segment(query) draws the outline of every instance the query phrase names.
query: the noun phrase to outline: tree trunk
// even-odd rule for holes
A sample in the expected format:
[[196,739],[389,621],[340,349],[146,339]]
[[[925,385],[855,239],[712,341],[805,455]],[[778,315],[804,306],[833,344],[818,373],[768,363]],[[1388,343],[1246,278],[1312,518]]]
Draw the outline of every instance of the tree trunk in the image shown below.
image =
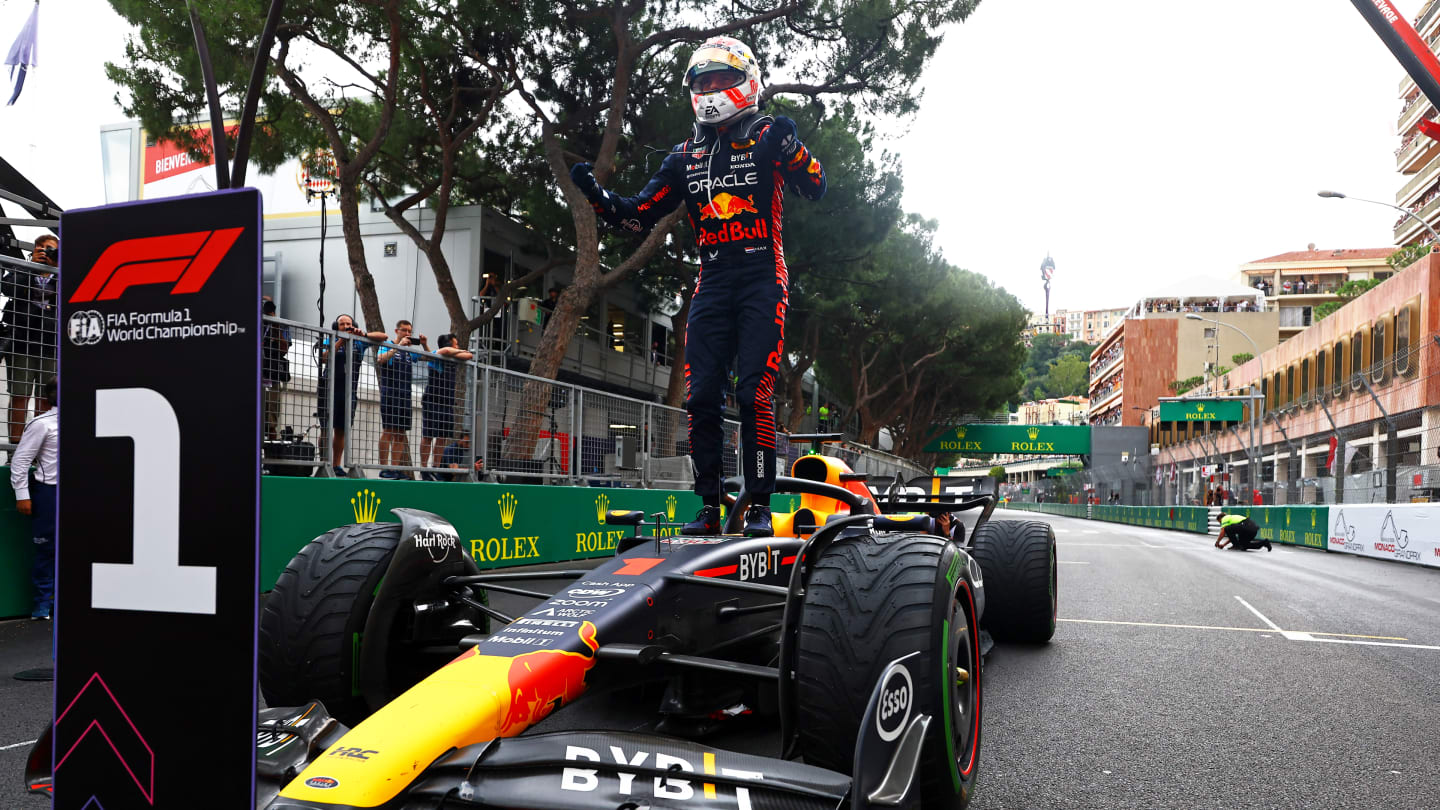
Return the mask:
[[368,269],[358,218],[359,196],[356,185],[343,180],[339,184],[339,201],[343,233],[348,259],[364,321],[367,331],[389,331],[382,317],[374,280]]
[[686,339],[688,320],[694,293],[693,285],[687,284],[681,291],[682,302],[679,311],[671,316],[675,350],[671,358],[670,375],[665,401],[668,406],[675,408],[683,408],[686,391],[683,371],[686,360]]

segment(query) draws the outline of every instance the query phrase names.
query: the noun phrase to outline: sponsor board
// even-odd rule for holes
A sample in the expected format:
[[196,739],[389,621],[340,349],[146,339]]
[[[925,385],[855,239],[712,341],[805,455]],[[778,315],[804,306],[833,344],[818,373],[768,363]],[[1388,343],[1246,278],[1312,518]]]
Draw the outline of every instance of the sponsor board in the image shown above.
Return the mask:
[[1427,504],[1377,504],[1373,505],[1338,505],[1329,507],[1327,545],[1328,550],[1440,568],[1440,507]]

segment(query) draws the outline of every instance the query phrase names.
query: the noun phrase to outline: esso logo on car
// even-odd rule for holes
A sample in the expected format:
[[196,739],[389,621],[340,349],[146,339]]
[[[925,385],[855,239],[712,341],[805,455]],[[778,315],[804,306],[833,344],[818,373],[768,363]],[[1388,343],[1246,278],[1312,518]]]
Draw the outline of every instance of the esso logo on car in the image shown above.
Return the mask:
[[908,686],[903,685],[893,691],[887,691],[882,697],[881,704],[880,717],[883,721],[900,712],[908,709],[910,698]]
[[622,589],[586,589],[572,588],[566,592],[569,596],[579,597],[602,598],[608,598],[620,595],[626,592]]
[[881,688],[880,701],[876,714],[876,731],[882,741],[889,742],[895,740],[909,723],[913,701],[914,685],[908,669],[902,664],[897,663],[892,665],[886,674]]

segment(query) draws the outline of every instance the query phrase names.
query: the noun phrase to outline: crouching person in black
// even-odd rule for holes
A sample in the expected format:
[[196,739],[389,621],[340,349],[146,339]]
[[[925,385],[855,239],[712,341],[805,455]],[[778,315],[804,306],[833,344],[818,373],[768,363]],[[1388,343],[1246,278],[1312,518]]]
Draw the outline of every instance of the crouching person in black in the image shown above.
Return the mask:
[[1223,508],[1220,514],[1220,530],[1215,543],[1216,548],[1225,548],[1228,544],[1232,550],[1242,551],[1261,548],[1272,551],[1270,540],[1256,540],[1260,528],[1249,517],[1236,514],[1227,514]]

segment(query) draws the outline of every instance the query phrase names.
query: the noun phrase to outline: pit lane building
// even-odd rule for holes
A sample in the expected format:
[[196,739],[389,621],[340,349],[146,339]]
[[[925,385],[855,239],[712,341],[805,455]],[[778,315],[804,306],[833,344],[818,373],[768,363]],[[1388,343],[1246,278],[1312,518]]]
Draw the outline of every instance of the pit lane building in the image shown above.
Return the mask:
[[1243,502],[1257,489],[1266,503],[1343,503],[1399,501],[1440,496],[1440,270],[1440,259],[1428,255],[1326,318],[1221,377],[1220,389],[1242,395],[1253,385],[1264,393],[1257,453],[1252,451],[1248,437],[1249,407],[1238,422],[1161,422],[1159,407],[1149,411],[1159,503],[1190,503],[1210,483],[1203,467],[1211,464],[1230,474],[1229,489]]

